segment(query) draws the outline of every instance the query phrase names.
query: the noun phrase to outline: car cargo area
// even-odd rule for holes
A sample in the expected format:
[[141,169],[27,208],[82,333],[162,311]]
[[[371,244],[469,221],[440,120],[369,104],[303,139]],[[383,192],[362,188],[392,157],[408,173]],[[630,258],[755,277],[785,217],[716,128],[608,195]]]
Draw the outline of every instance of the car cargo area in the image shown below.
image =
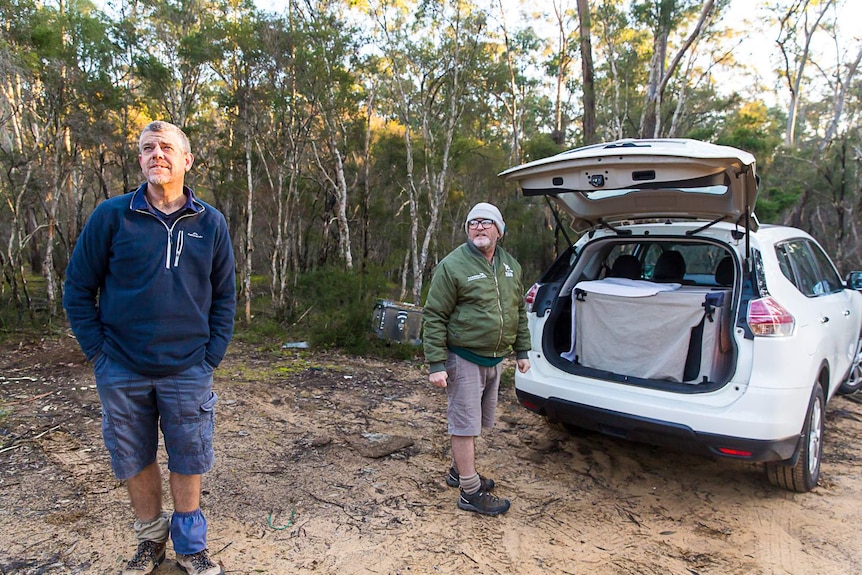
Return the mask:
[[544,339],[545,353],[552,364],[569,373],[686,393],[705,392],[724,385],[729,379],[734,350],[732,334],[734,261],[730,251],[713,242],[651,241],[639,242],[599,242],[586,246],[561,284],[561,288],[549,316]]

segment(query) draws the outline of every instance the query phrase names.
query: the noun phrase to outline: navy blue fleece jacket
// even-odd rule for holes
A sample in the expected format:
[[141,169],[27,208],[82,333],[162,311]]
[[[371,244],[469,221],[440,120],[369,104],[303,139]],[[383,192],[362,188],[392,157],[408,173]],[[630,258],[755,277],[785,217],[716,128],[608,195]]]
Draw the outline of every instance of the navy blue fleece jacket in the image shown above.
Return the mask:
[[191,189],[185,188],[188,201],[182,213],[170,227],[148,209],[144,184],[135,191],[103,201],[96,207],[79,237],[66,271],[63,301],[71,326],[87,358],[91,360],[104,353],[137,373],[160,376],[177,373],[205,360],[215,368],[222,360],[232,334],[236,301],[233,251],[225,218],[217,209],[195,198]]

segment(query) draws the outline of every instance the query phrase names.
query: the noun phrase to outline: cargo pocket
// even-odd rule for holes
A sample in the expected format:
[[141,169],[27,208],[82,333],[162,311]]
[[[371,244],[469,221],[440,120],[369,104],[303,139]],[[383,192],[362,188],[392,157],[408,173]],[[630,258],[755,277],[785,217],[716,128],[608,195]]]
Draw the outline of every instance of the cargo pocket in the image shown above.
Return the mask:
[[112,421],[104,410],[102,410],[102,433],[105,446],[111,456],[115,458],[127,454],[119,453],[119,443],[118,436]]
[[214,408],[218,400],[218,396],[215,392],[211,392],[209,399],[199,406],[201,410],[200,419],[200,428],[201,438],[204,447],[204,451],[211,449],[214,433],[214,425],[215,413]]

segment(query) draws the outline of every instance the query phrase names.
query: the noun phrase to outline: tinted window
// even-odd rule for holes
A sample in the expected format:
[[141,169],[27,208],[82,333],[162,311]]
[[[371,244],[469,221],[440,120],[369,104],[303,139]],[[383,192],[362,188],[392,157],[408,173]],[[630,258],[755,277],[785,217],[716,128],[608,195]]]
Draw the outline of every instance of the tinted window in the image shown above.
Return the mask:
[[807,240],[793,240],[776,246],[776,253],[782,273],[806,296],[818,296],[841,290],[841,282],[828,258],[819,246]]
[[841,280],[828,257],[819,245],[812,242],[806,242],[813,255],[817,263],[820,274],[820,283],[825,293],[834,293],[843,289]]

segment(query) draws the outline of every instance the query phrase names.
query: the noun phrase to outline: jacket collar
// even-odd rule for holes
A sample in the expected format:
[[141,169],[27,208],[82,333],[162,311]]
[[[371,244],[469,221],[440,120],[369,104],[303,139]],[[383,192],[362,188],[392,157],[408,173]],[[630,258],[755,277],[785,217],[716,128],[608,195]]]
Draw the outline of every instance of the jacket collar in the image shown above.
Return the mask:
[[[145,182],[135,190],[132,196],[130,204],[130,209],[136,211],[150,211],[150,205],[146,197],[147,182]],[[186,199],[186,203],[181,210],[190,210],[195,213],[201,213],[206,210],[204,204],[196,198],[192,189],[184,185],[183,189]]]

